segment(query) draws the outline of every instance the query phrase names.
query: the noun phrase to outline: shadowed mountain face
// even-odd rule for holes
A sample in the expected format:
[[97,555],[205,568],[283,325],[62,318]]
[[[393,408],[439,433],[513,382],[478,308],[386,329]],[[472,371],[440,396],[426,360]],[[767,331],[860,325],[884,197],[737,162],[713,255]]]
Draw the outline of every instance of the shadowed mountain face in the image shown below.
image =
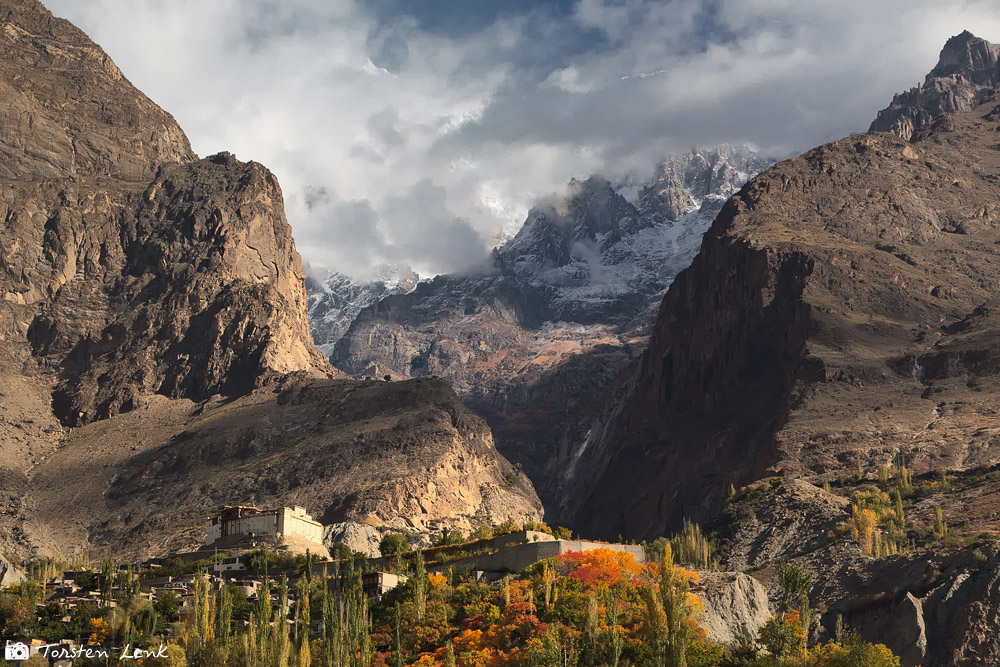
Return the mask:
[[585,435],[590,417],[615,389],[612,383],[645,346],[658,301],[671,280],[696,254],[704,231],[729,194],[769,162],[748,149],[723,147],[675,156],[661,163],[650,181],[638,188],[637,204],[630,204],[609,181],[598,177],[572,182],[564,195],[534,207],[516,236],[494,252],[488,266],[469,276],[442,276],[420,283],[409,292],[386,295],[359,312],[330,355],[335,365],[354,376],[440,376],[451,382],[465,402],[488,421],[505,456],[521,464],[549,503],[557,498],[568,451]]
[[[274,176],[258,163],[244,163],[225,153],[199,160],[175,121],[128,83],[106,54],[69,23],[55,18],[34,0],[0,0],[0,221],[0,395],[0,500],[5,510],[0,541],[17,549],[117,544],[122,530],[151,531],[150,549],[171,531],[170,521],[156,521],[164,509],[190,517],[206,510],[205,499],[177,493],[194,474],[186,467],[158,467],[143,495],[150,511],[132,512],[139,485],[106,498],[105,489],[85,484],[71,500],[75,513],[41,511],[35,501],[40,484],[61,485],[38,466],[59,449],[60,475],[76,468],[125,476],[136,463],[128,458],[149,448],[174,461],[188,456],[173,437],[190,425],[193,412],[223,396],[272,404],[277,387],[292,380],[322,382],[342,377],[314,346],[308,326],[304,273],[283,210],[282,193]],[[426,410],[422,457],[435,461],[441,452],[477,451],[483,485],[495,484],[510,467],[494,452],[488,431],[455,427],[470,414],[438,420],[441,388],[422,384],[404,398],[418,423]],[[336,504],[339,517],[355,516],[360,510],[348,499],[374,504],[361,490],[361,478],[327,460],[315,472],[327,485],[321,493],[315,478],[277,482],[280,467],[259,469],[257,481],[270,491],[256,497],[277,503],[305,493],[314,514],[322,515]],[[399,498],[373,515],[385,523],[419,515],[412,525],[467,520],[447,502],[425,497],[428,487],[394,484],[414,475],[404,467],[385,464],[380,490]],[[221,411],[199,445],[200,457],[225,456],[247,413]],[[295,426],[326,433],[310,419],[328,419],[337,395],[319,392]],[[371,401],[372,420],[403,396],[379,384],[353,395],[355,403]],[[134,440],[129,450],[113,444],[107,429],[134,423],[137,418],[158,428]],[[252,465],[256,453],[280,462],[291,442],[276,435],[264,446],[241,453],[242,465]],[[509,516],[538,517],[537,500],[527,484]],[[249,488],[219,483],[213,503],[246,501]],[[388,435],[369,440],[364,454],[375,466],[392,446]],[[262,411],[277,422],[293,417],[282,403]],[[341,442],[317,436],[325,449],[351,455]],[[107,524],[109,513],[133,518]]]
[[[860,456],[863,466],[872,471],[899,453],[917,470],[974,466],[1000,459],[1000,369],[990,342],[999,334],[993,305],[1000,285],[1000,205],[995,197],[1000,176],[1000,107],[992,99],[969,112],[941,115],[904,140],[888,134],[859,135],[821,147],[764,171],[727,203],[709,231],[692,266],[677,277],[663,301],[650,345],[625,383],[624,397],[607,407],[575,469],[573,480],[586,494],[570,500],[564,517],[580,530],[602,535],[656,536],[678,525],[682,516],[706,519],[721,509],[729,488],[778,471],[795,476],[835,476]],[[950,41],[937,71],[945,68],[959,38]],[[608,504],[606,498],[628,498],[623,504]]]

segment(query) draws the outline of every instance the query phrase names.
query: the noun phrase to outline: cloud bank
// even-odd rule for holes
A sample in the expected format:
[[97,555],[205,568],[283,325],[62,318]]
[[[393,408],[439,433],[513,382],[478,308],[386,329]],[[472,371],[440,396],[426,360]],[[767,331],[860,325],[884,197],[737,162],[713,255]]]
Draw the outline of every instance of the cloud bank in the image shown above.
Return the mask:
[[383,262],[410,266],[423,275],[462,270],[482,260],[491,242],[517,229],[535,199],[563,189],[570,178],[647,171],[666,153],[699,145],[746,141],[773,155],[789,155],[863,129],[895,93],[916,84],[932,68],[945,39],[966,29],[992,41],[1000,41],[1000,10],[993,1],[855,0],[822,3],[793,0],[579,0],[575,3],[509,3],[503,11],[490,2],[403,3],[344,0],[47,0],[51,11],[74,22],[101,45],[136,86],[176,117],[201,156],[225,150],[273,169],[281,182],[296,241],[307,262],[362,278]]

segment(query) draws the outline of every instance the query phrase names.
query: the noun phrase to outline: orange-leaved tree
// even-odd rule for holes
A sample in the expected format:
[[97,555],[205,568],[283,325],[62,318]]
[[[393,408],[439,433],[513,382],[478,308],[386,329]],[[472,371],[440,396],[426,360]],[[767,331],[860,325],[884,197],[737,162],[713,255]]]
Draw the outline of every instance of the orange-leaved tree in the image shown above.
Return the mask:
[[643,572],[643,567],[635,561],[634,557],[629,553],[605,548],[600,548],[583,552],[571,551],[559,556],[557,562],[559,572],[582,582],[588,591],[598,587],[610,587],[623,580],[631,581]]

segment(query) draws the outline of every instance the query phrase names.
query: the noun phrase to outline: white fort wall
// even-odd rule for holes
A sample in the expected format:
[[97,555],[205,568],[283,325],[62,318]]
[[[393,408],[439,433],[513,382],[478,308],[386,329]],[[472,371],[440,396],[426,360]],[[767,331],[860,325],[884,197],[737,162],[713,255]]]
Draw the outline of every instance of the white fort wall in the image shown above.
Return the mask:
[[280,512],[278,519],[278,531],[283,535],[298,535],[313,542],[322,543],[323,539],[323,526],[307,514],[304,508],[296,506],[292,508],[283,508]]
[[292,507],[261,511],[255,514],[229,518],[224,518],[221,514],[211,518],[206,528],[206,545],[210,546],[220,539],[232,536],[262,536],[273,535],[281,537],[294,535],[322,545],[323,531],[322,525],[311,517],[303,507]]

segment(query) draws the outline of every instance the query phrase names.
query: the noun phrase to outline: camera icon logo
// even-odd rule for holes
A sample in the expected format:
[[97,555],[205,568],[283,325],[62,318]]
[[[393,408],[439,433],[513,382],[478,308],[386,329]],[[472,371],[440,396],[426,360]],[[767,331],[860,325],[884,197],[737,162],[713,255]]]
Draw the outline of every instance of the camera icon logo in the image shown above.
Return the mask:
[[6,643],[4,651],[5,659],[9,661],[17,661],[28,660],[29,656],[29,647],[23,643],[17,642],[12,643]]

